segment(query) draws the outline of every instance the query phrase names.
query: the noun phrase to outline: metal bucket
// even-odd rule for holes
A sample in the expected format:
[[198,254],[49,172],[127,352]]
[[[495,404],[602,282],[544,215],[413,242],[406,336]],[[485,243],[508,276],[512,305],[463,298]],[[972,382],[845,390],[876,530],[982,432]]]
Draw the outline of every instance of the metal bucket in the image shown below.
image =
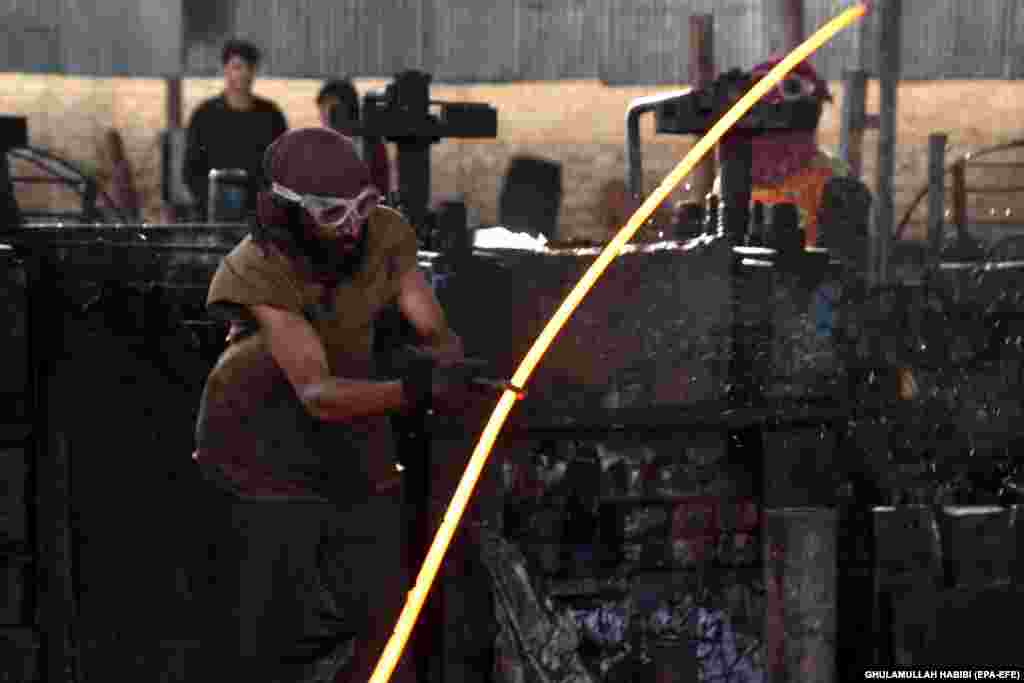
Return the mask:
[[208,200],[208,221],[218,223],[238,223],[243,222],[247,219],[248,197],[249,188],[248,183],[248,173],[241,169],[212,169],[209,173]]
[[837,515],[835,510],[822,508],[765,509],[764,526],[765,583],[767,592],[765,634],[766,647],[766,680],[770,683],[797,681],[811,683],[831,683],[835,678],[836,595],[836,543]]

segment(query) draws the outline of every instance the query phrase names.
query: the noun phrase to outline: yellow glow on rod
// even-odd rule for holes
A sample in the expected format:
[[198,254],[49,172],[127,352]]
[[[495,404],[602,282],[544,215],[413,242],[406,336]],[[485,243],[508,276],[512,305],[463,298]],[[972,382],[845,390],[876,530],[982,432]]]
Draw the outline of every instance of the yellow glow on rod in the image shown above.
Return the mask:
[[[864,15],[868,9],[862,4],[858,4],[832,19],[773,68],[744,95],[699,141],[638,209],[585,273],[551,318],[521,363],[512,379],[512,385],[523,387],[548,348],[574,311],[610,263],[656,209],[732,126],[750,110],[757,101],[776,85],[794,68],[842,30]],[[426,557],[394,630],[370,679],[370,683],[388,683],[406,644],[470,497],[500,431],[518,396],[514,391],[504,391],[483,431]]]

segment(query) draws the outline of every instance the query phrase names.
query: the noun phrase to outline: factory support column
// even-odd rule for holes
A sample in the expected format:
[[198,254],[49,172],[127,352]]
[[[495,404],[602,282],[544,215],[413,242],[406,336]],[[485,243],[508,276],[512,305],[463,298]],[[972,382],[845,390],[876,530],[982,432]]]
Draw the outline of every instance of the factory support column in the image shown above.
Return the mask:
[[[690,17],[689,24],[689,84],[696,89],[706,88],[715,78],[713,14],[695,14]],[[703,204],[707,195],[711,192],[717,171],[717,167],[714,155],[709,155],[691,171],[689,183],[691,196],[693,200]]]
[[880,34],[878,66],[879,71],[880,104],[878,154],[878,170],[875,207],[872,229],[872,284],[884,284],[888,278],[889,255],[894,223],[894,189],[898,86],[901,72],[901,43],[903,4],[902,0],[879,0],[877,18]]

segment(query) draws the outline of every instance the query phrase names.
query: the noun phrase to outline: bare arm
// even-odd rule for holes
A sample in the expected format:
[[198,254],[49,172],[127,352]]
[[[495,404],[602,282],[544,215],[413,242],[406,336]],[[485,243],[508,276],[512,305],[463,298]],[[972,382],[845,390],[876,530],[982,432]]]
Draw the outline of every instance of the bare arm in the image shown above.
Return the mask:
[[402,382],[398,381],[373,381],[331,377],[324,347],[312,326],[301,315],[264,305],[249,307],[264,333],[270,354],[289,380],[306,409],[311,415],[321,420],[343,422],[362,417],[386,414],[403,408]]
[[463,349],[461,340],[449,327],[443,311],[431,288],[420,270],[413,268],[401,277],[398,303],[400,310],[414,328],[428,349],[440,359],[457,360],[463,358]]

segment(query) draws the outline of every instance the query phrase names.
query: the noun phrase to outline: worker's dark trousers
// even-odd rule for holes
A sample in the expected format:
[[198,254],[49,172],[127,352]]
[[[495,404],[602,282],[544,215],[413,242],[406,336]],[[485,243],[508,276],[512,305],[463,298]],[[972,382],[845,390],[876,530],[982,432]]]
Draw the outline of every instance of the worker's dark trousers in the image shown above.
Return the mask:
[[[204,625],[204,660],[211,664],[202,680],[256,683],[294,683],[309,681],[367,681],[396,622],[408,589],[403,559],[400,491],[341,509],[334,504],[300,501],[248,501],[224,495],[210,524],[211,553],[207,586],[209,618]],[[391,680],[410,682],[404,665]]]

